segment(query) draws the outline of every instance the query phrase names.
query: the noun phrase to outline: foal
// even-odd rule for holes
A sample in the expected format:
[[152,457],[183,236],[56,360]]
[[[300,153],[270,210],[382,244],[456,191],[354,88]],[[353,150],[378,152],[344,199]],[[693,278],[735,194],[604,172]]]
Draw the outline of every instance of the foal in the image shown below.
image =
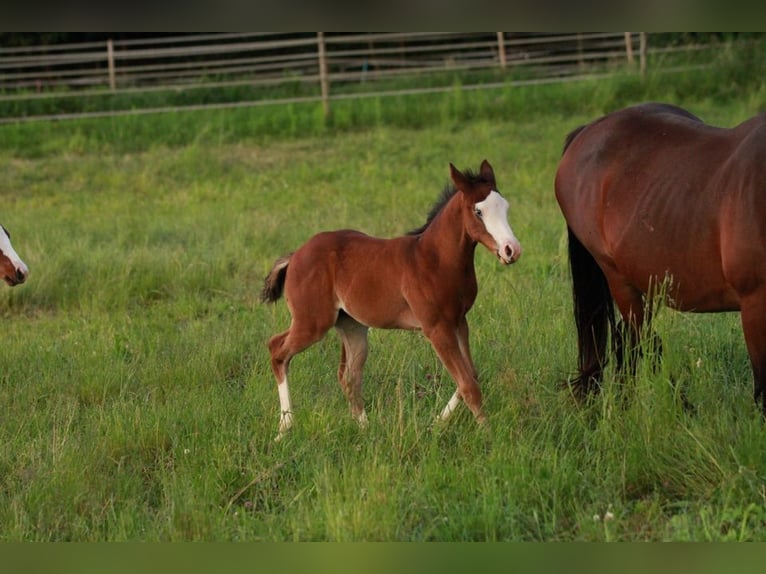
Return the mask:
[[458,387],[439,416],[445,421],[462,398],[480,423],[484,421],[476,372],[469,350],[469,329],[466,317],[478,294],[473,255],[478,242],[497,255],[502,264],[514,263],[521,256],[521,247],[507,221],[508,202],[497,190],[492,166],[484,159],[478,174],[462,173],[450,164],[452,186],[446,188],[440,202],[435,205],[425,225],[404,236],[388,239],[375,238],[353,230],[330,231],[315,235],[294,252],[277,260],[265,281],[261,300],[275,303],[284,292],[292,318],[289,329],[272,337],[269,342],[272,369],[277,381],[281,410],[278,441],[293,423],[292,408],[288,387],[288,369],[291,358],[318,341],[334,326],[342,339],[338,380],[348,399],[353,417],[363,426],[367,420],[362,395],[362,371],[368,352],[367,335],[369,327],[422,330]]

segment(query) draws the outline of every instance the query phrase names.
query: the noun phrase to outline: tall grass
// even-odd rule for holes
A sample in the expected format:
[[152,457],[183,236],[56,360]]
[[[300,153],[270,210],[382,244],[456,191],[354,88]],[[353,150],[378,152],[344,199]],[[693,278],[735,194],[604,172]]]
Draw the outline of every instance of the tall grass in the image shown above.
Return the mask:
[[[763,87],[736,94],[691,91],[716,83],[703,74],[641,84],[637,79],[412,98],[337,103],[329,124],[311,106],[2,127],[0,196],[5,202],[3,221],[32,272],[27,285],[0,291],[0,381],[0,540],[763,540],[766,448],[762,419],[753,404],[748,361],[736,315],[694,316],[661,311],[655,324],[665,343],[665,358],[657,371],[641,363],[635,380],[622,384],[608,373],[604,391],[589,406],[577,407],[559,384],[576,364],[563,222],[553,198],[552,181],[565,133],[608,108],[643,99],[669,99],[720,125],[732,125],[754,113],[765,103]],[[420,225],[448,177],[448,162],[475,169],[485,156],[493,164],[500,188],[511,201],[510,220],[526,251],[517,265],[503,269],[483,248],[476,251],[480,295],[470,315],[472,349],[482,383],[490,428],[480,430],[464,407],[447,426],[431,424],[455,386],[419,333],[372,331],[364,384],[370,428],[356,428],[335,378],[338,344],[334,333],[292,361],[296,426],[282,443],[274,443],[279,405],[264,343],[290,321],[284,303],[268,307],[257,302],[262,280],[274,259],[322,229],[352,227],[387,237]]]

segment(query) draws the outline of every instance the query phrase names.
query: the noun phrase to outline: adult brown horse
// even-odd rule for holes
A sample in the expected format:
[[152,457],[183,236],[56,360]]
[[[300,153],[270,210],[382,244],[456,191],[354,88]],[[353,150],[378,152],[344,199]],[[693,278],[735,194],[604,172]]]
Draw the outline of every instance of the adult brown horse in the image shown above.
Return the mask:
[[4,226],[0,226],[0,274],[5,282],[11,286],[15,286],[24,282],[29,274],[29,271],[26,265],[17,254],[12,245],[10,239],[10,235]]
[[[555,181],[556,196],[567,223],[579,353],[579,376],[573,383],[576,390],[583,392],[595,388],[601,382],[609,331],[616,335],[613,307],[614,300],[627,327],[629,347],[634,349],[645,318],[645,299],[651,300],[651,291],[666,280],[667,304],[682,311],[701,312],[739,311],[754,378],[754,398],[766,414],[766,180],[766,116],[759,115],[731,129],[710,126],[683,109],[668,104],[648,103],[616,111],[574,131],[567,138]],[[620,335],[613,339],[619,368],[623,360],[623,343]]]
[[265,281],[262,300],[275,303],[284,291],[291,316],[290,329],[270,338],[271,364],[278,386],[281,409],[278,439],[290,428],[293,418],[287,378],[289,363],[294,356],[319,340],[334,326],[340,335],[342,342],[338,380],[346,395],[354,418],[363,426],[367,419],[362,397],[362,371],[368,352],[367,335],[369,327],[421,330],[430,341],[438,356],[457,384],[457,390],[440,414],[445,420],[463,399],[480,423],[484,420],[476,371],[469,350],[469,330],[466,316],[477,296],[477,282],[474,267],[475,246],[480,243],[496,254],[503,264],[515,263],[521,253],[521,247],[507,221],[508,202],[497,190],[492,166],[485,159],[478,174],[462,173],[450,164],[453,186],[447,187],[423,226],[407,235],[390,239],[374,238],[352,229],[318,233],[293,253],[277,260]]

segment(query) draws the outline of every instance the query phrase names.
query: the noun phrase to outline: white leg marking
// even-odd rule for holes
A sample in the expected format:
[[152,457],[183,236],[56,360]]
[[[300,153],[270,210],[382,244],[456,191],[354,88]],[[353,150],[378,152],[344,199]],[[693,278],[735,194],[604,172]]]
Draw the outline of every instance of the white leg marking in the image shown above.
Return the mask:
[[365,410],[362,410],[361,414],[355,417],[356,420],[359,425],[362,429],[366,428],[368,424],[368,418]]
[[445,407],[444,408],[438,418],[442,421],[446,421],[450,417],[452,413],[457,407],[461,400],[460,392],[456,390]]
[[280,441],[292,425],[293,421],[292,409],[287,379],[284,379],[278,386],[281,414],[280,413],[279,431],[275,441]]

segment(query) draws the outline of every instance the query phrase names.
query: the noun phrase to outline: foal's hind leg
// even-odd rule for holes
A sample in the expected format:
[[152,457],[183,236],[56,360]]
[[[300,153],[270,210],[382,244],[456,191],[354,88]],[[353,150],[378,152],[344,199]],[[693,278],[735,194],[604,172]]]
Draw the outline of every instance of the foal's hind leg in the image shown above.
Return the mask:
[[338,380],[349,402],[352,415],[363,428],[367,423],[367,417],[364,407],[362,392],[362,373],[368,352],[368,343],[367,339],[368,327],[358,322],[345,313],[341,311],[335,326],[342,340],[341,360],[338,371]]
[[336,311],[328,310],[324,313],[318,312],[314,315],[293,312],[293,318],[289,329],[272,337],[268,344],[271,357],[271,367],[277,382],[281,409],[278,435],[275,440],[280,440],[293,423],[292,408],[288,384],[288,374],[290,361],[296,355],[321,339],[331,327],[336,319]]

